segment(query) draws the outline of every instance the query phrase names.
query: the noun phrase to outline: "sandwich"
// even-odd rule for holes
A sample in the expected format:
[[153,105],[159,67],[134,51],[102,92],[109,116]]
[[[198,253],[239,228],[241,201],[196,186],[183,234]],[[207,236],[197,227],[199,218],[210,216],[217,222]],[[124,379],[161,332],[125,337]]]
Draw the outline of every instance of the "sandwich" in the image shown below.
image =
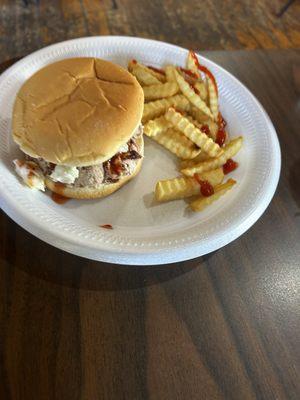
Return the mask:
[[70,58],[48,65],[37,72],[26,81],[18,93],[14,105],[12,121],[12,134],[14,140],[19,146],[24,156],[14,161],[16,171],[29,187],[41,190],[47,188],[60,195],[71,198],[84,199],[100,198],[112,193],[138,174],[141,167],[144,152],[143,133],[141,122],[144,100],[143,90],[134,76],[121,67],[110,62],[95,58]]

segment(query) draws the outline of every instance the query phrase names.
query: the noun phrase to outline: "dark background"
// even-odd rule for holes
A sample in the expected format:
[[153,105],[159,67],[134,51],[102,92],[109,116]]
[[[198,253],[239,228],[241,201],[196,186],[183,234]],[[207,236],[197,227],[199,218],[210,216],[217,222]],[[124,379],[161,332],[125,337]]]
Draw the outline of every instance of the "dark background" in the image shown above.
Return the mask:
[[137,36],[167,41],[184,47],[202,50],[215,50],[295,48],[300,47],[300,32],[299,28],[300,12],[300,2],[296,0],[282,17],[276,16],[285,4],[286,0],[208,0],[204,1],[194,0],[148,0],[30,0],[26,1],[0,0],[0,52],[2,60],[26,54],[46,45],[68,39],[92,35],[122,35]]

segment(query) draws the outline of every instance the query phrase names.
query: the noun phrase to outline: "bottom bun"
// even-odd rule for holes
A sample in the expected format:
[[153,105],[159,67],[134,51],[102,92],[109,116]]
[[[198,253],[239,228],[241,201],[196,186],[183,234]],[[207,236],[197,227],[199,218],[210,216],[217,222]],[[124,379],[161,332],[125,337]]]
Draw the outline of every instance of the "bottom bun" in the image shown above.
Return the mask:
[[109,195],[117,190],[138,174],[141,168],[143,158],[138,159],[134,172],[130,175],[124,176],[120,178],[117,182],[113,183],[103,184],[95,188],[91,187],[68,187],[62,184],[58,184],[52,180],[48,178],[45,179],[45,183],[48,189],[52,191],[65,197],[77,199],[90,199],[101,198]]

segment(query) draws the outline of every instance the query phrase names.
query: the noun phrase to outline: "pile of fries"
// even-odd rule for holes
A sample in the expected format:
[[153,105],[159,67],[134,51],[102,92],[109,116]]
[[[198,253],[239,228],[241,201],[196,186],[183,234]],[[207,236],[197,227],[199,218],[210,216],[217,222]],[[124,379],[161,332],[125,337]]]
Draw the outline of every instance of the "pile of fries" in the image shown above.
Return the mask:
[[163,69],[159,69],[141,64],[134,60],[129,62],[128,69],[137,79],[142,86],[144,91],[145,101],[143,117],[144,133],[174,154],[180,159],[179,166],[182,176],[171,179],[158,181],[155,188],[155,199],[160,202],[186,198],[191,198],[190,206],[193,211],[201,211],[226,193],[235,185],[236,180],[230,179],[223,183],[224,175],[236,169],[238,165],[232,158],[242,147],[242,137],[237,137],[230,141],[228,133],[225,129],[226,123],[219,110],[218,87],[214,76],[209,69],[200,64],[195,52],[189,51],[186,68],[176,67],[170,64]]

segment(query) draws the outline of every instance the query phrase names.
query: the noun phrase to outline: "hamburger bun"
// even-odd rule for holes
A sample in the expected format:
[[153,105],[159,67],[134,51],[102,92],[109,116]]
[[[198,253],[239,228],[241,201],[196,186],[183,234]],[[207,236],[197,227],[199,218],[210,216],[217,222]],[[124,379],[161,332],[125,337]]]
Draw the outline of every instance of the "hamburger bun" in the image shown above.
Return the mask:
[[[52,191],[65,197],[79,199],[92,199],[105,197],[111,194],[117,190],[138,174],[141,168],[142,164],[143,158],[141,158],[136,160],[136,165],[134,171],[129,175],[121,176],[117,182],[113,183],[105,183],[100,185],[96,187],[76,187],[68,186],[54,182],[53,180],[48,177],[45,178],[45,183],[46,187]],[[144,156],[144,146],[143,137],[141,136],[137,139],[137,144],[139,148],[139,153]]]
[[[141,122],[144,99],[143,90],[135,78],[127,71],[121,67],[110,62],[94,58],[70,58],[48,65],[37,72],[25,82],[18,93],[13,110],[12,127],[13,138],[23,152],[34,158],[41,158],[51,163],[78,167],[95,165],[103,162],[115,155],[120,147],[128,141]],[[84,191],[77,189],[79,198],[85,198]],[[116,185],[117,189],[123,178]]]

